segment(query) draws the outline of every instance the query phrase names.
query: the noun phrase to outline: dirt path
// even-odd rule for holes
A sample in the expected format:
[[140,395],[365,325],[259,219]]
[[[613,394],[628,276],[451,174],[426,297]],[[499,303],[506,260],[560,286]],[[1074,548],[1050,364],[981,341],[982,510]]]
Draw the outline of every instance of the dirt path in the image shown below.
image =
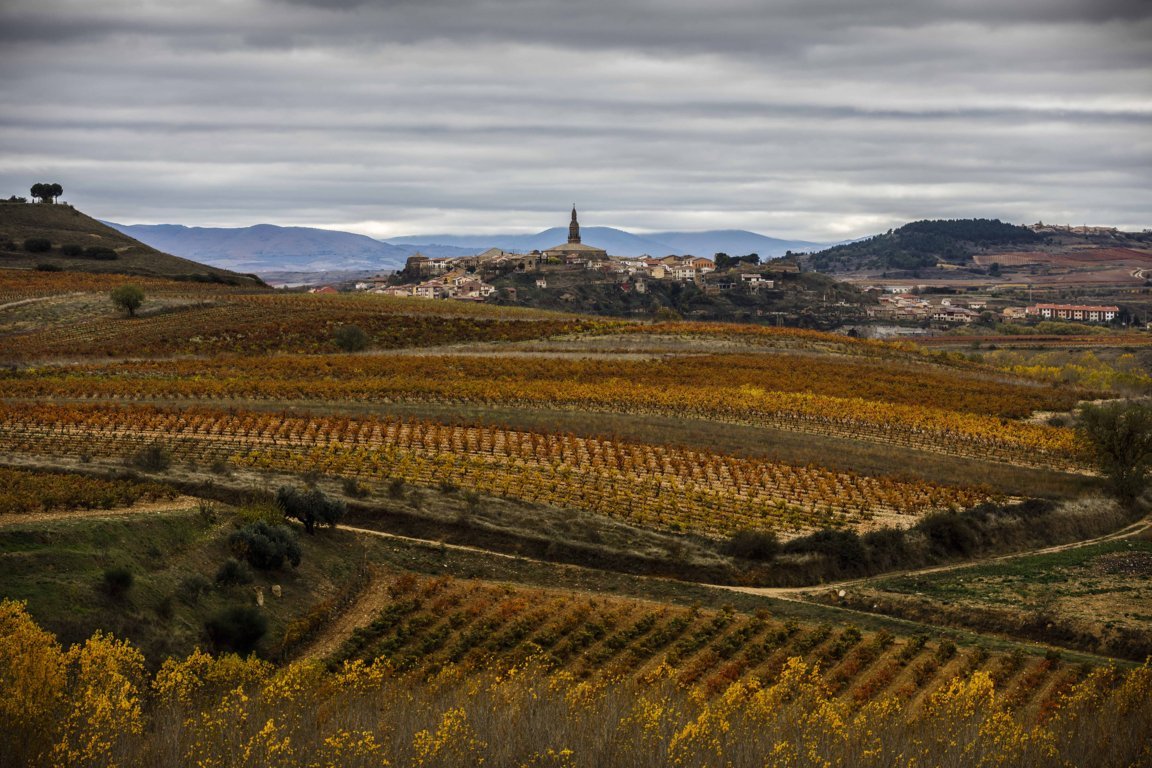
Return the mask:
[[[44,302],[58,297],[53,295],[54,296],[47,296],[28,298],[2,304],[0,304],[0,311],[30,304]],[[76,294],[67,294],[71,296]]]
[[[935,574],[985,564],[1070,550],[1112,540],[1131,537],[1152,529],[1152,514],[1117,531],[1090,539],[975,560],[925,568],[883,573],[872,576],[813,586],[776,588],[710,584],[699,584],[707,588],[738,592],[797,603],[811,603],[813,593],[851,588],[876,580],[903,576]],[[368,585],[350,606],[316,636],[293,655],[297,659],[322,659],[331,656],[355,630],[370,623],[374,616],[391,602],[390,579],[379,571],[374,570],[370,573]],[[199,500],[190,496],[181,496],[176,499],[138,504],[134,506],[110,509],[59,511],[30,514],[0,516],[0,528],[17,525],[66,519],[109,518],[137,515],[158,515],[193,509]],[[491,551],[481,548],[407,536],[353,526],[338,526],[342,530],[358,535],[380,537],[440,549],[482,554],[486,556],[543,563],[550,561]],[[856,613],[854,609],[841,609]]]
[[371,568],[369,574],[369,583],[353,603],[332,622],[320,630],[317,635],[291,655],[297,660],[312,659],[322,660],[333,655],[343,643],[358,628],[368,625],[377,613],[384,609],[392,600],[388,580],[378,570]]
[[908,576],[921,576],[957,570],[986,564],[1060,552],[1084,547],[1103,542],[1135,536],[1152,528],[1152,514],[1119,530],[1095,538],[991,557],[917,569],[887,572],[866,577],[805,587],[776,588],[709,585],[718,588],[780,599],[807,602],[803,597],[816,592],[846,589],[877,580]]
[[0,528],[21,525],[59,520],[112,518],[125,516],[150,514],[157,515],[190,510],[197,506],[199,500],[190,496],[180,496],[174,499],[139,503],[131,506],[105,509],[90,509],[56,510],[25,514],[10,514],[0,515]]

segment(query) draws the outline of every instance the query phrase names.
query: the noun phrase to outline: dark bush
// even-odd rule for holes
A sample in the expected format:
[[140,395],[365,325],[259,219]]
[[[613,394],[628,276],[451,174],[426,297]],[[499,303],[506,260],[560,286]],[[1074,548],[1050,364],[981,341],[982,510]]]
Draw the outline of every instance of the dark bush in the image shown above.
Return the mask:
[[82,255],[85,249],[79,244],[69,243],[70,244],[65,244],[60,247],[60,251],[62,255],[70,257],[78,257]]
[[35,267],[35,271],[48,272],[59,272],[64,271],[62,267],[56,264],[48,263],[38,263]]
[[164,445],[158,442],[154,442],[133,455],[131,459],[131,464],[140,469],[148,471],[163,471],[171,467],[172,459],[170,453]]
[[823,529],[803,538],[794,540],[785,545],[784,551],[791,553],[814,553],[822,555],[840,572],[857,572],[864,569],[868,559],[867,553],[859,536],[853,531]]
[[910,553],[905,532],[899,529],[889,528],[882,528],[864,534],[861,539],[867,553],[867,558],[872,570],[889,570],[902,567],[907,564],[910,558]]
[[52,247],[51,241],[45,238],[29,238],[23,241],[23,249],[30,253],[44,253],[50,251]]
[[258,609],[251,606],[232,606],[219,612],[205,622],[205,631],[216,652],[234,652],[241,655],[247,655],[253,652],[267,631],[267,619]]
[[735,532],[721,547],[721,552],[727,555],[752,560],[770,561],[776,556],[780,548],[779,542],[775,532],[766,530],[744,529]]
[[355,498],[360,499],[365,498],[370,495],[370,489],[366,486],[358,481],[354,478],[344,478],[342,481],[342,488],[345,495],[351,498]]
[[195,605],[203,594],[207,593],[211,586],[210,582],[203,576],[199,574],[192,574],[184,579],[178,584],[176,592],[180,600],[189,605]]
[[405,482],[403,478],[397,477],[389,479],[388,486],[388,494],[390,498],[397,499],[403,499],[405,495]]
[[301,551],[295,535],[290,529],[282,525],[270,525],[264,521],[257,521],[242,528],[229,536],[229,545],[235,557],[243,559],[258,570],[271,570],[281,568],[287,560],[294,567],[299,565],[301,558]]
[[134,577],[131,571],[125,567],[114,567],[106,569],[103,573],[101,585],[103,591],[110,597],[117,599],[124,597],[133,585]]
[[967,557],[979,547],[981,537],[974,522],[954,512],[947,512],[930,515],[919,522],[916,527],[927,537],[930,554],[942,558],[957,555]]
[[341,501],[329,498],[316,487],[302,493],[291,487],[283,486],[277,492],[276,501],[287,517],[299,520],[305,527],[306,533],[313,534],[317,525],[326,525],[334,528],[346,512],[346,505]]
[[362,329],[355,325],[341,325],[334,331],[334,339],[338,347],[342,350],[348,352],[360,351],[364,349],[368,346],[370,340],[368,334]]
[[251,583],[253,579],[252,573],[246,564],[234,558],[228,558],[221,566],[217,572],[215,578],[217,584],[223,586],[234,586],[244,584]]
[[118,252],[110,248],[102,246],[90,246],[84,249],[83,256],[86,258],[96,260],[115,260],[119,258]]

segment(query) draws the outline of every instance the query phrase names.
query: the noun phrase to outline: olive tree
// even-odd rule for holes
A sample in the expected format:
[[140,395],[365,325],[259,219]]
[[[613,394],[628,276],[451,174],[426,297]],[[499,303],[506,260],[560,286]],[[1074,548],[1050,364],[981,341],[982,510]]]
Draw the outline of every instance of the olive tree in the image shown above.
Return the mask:
[[143,290],[137,286],[129,284],[121,286],[113,290],[110,295],[111,300],[115,306],[126,311],[130,317],[134,316],[136,311],[142,304],[145,298]]
[[305,527],[306,534],[314,534],[317,525],[324,525],[335,528],[346,512],[346,505],[341,501],[329,498],[316,487],[302,493],[291,487],[285,486],[279,489],[276,495],[276,501],[286,517],[299,520]]
[[1091,448],[1096,462],[1114,495],[1127,503],[1141,496],[1147,485],[1149,471],[1152,466],[1152,406],[1124,401],[1085,406],[1081,411],[1077,430]]

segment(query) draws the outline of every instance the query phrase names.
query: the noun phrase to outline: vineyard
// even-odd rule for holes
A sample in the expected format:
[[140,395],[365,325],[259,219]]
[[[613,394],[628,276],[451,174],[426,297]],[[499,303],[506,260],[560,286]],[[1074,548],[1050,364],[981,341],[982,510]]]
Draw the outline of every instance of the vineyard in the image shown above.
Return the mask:
[[[571,647],[574,672],[526,661],[471,668],[467,662],[403,671],[387,655],[369,664],[357,661],[326,669],[313,662],[298,662],[278,669],[257,659],[194,653],[148,674],[137,650],[103,633],[64,650],[13,602],[0,602],[0,666],[8,694],[0,705],[7,726],[0,734],[0,754],[20,765],[155,765],[448,766],[471,765],[562,766],[627,765],[762,766],[769,755],[776,766],[870,766],[1010,765],[1023,767],[1056,765],[1137,766],[1152,758],[1146,736],[1152,723],[1152,671],[1147,666],[1124,672],[970,649],[843,628],[801,628],[764,618],[633,605],[550,604],[564,612],[552,622],[539,620],[539,594],[501,596],[470,592],[444,580],[421,583],[397,582],[397,606],[398,622],[407,627],[424,616],[423,603],[440,603],[450,618],[467,614],[470,606],[494,628],[480,642],[502,642],[515,658],[520,636],[537,637],[560,653]],[[585,663],[604,663],[615,671],[581,675]],[[402,663],[408,642],[392,642]],[[535,636],[531,628],[544,625],[552,634]],[[476,633],[453,633],[461,642]]]
[[[12,307],[18,302],[49,298],[71,310],[59,309],[34,328],[0,335],[0,360],[191,355],[224,353],[313,352],[338,350],[332,335],[342,325],[360,326],[376,348],[397,348],[474,341],[508,341],[534,339],[611,327],[614,323],[514,308],[492,307],[465,302],[428,302],[367,295],[357,296],[290,294],[118,276],[33,273],[0,270],[0,322],[3,326],[5,305],[22,315],[31,310],[29,306]],[[108,290],[126,283],[140,285],[159,307],[149,312],[146,305],[140,316],[130,320],[115,311],[108,299]]]
[[892,444],[938,453],[1065,469],[1080,464],[1079,448],[1070,429],[1017,421],[1032,412],[1068,410],[1082,394],[1073,390],[1002,381],[986,375],[885,361],[787,355],[741,355],[729,354],[642,360],[510,356],[420,355],[248,357],[138,362],[15,371],[2,378],[8,397],[229,403],[253,401],[380,404],[422,402],[661,415],[761,426]]
[[7,428],[0,438],[0,450],[21,454],[126,457],[160,441],[179,461],[206,464],[228,459],[233,465],[291,472],[311,471],[384,483],[393,477],[424,486],[446,482],[487,495],[588,510],[657,529],[720,537],[743,528],[765,528],[793,534],[820,527],[854,525],[875,520],[904,527],[928,511],[972,506],[988,498],[987,492],[745,459],[669,447],[507,430],[494,427],[467,427],[389,419],[361,419],[136,407],[31,405],[0,407],[0,416]]
[[985,671],[1014,707],[1038,712],[1050,709],[1052,701],[1087,672],[1083,668],[1049,658],[991,652],[981,647],[960,650],[949,640],[928,641],[925,636],[897,638],[886,632],[863,632],[853,625],[839,626],[774,619],[769,614],[675,606],[546,590],[534,590],[406,574],[395,577],[389,589],[391,600],[369,624],[356,631],[328,663],[331,668],[347,662],[384,662],[394,672],[434,675],[446,668],[470,670],[497,669],[530,663],[541,670],[583,681],[667,678],[677,686],[711,699],[739,681],[753,678],[766,683],[777,681],[790,660],[799,659],[820,673],[830,693],[858,706],[891,694],[912,707],[955,677]]
[[[1141,350],[1034,355],[1011,349],[985,358],[795,329],[685,322],[647,324],[464,302],[317,294],[120,276],[0,270],[0,542],[8,567],[0,582],[0,765],[59,766],[646,766],[1152,766],[1152,668],[1100,666],[1095,658],[887,617],[862,576],[906,570],[908,601],[923,598],[925,568],[1086,539],[1131,523],[1130,512],[1086,498],[1093,485],[1086,446],[1073,427],[1079,402],[1148,384]],[[1061,571],[1035,573],[1024,567],[1035,633],[1004,632],[1054,642],[1042,619]],[[108,292],[131,281],[148,297],[134,318],[112,307]],[[1101,568],[1145,563],[1131,539],[1114,539]],[[1102,627],[1139,603],[1091,592]],[[1023,616],[1014,594],[990,580],[985,590],[1003,592],[1003,627]],[[293,499],[331,515],[314,528]],[[200,501],[181,504],[133,505],[175,497],[177,488]],[[189,649],[257,649],[249,659]],[[1083,590],[1128,584],[1094,574]],[[124,506],[117,516],[71,512]],[[980,584],[939,579],[969,594]],[[342,343],[349,325],[366,347]],[[823,583],[805,594],[781,585]]]
[[7,514],[24,514],[57,510],[102,509],[130,506],[142,500],[174,499],[178,495],[172,488],[159,483],[97,478],[71,474],[34,472],[0,467],[0,516]]

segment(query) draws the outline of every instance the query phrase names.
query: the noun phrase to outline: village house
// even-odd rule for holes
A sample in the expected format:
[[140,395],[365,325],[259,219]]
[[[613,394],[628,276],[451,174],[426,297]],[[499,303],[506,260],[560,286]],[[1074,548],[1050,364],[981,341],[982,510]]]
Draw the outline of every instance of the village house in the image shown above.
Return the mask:
[[963,307],[946,305],[942,304],[932,312],[931,317],[933,321],[957,324],[958,323],[967,324],[979,319],[978,313]]
[[1116,318],[1120,308],[1116,306],[1059,304],[1037,304],[1026,308],[1026,315],[1034,317],[1083,322],[1110,322]]

